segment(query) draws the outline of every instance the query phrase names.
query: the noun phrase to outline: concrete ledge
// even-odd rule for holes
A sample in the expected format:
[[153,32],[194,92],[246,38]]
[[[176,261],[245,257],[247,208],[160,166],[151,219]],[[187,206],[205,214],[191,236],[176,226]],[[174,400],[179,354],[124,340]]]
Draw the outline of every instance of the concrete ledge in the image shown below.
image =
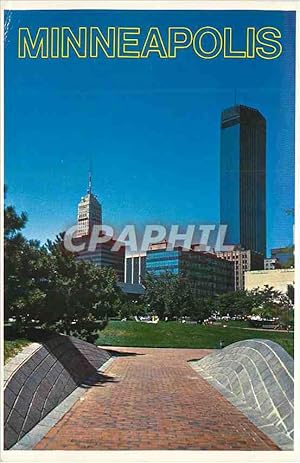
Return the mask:
[[11,377],[21,366],[35,351],[41,347],[41,344],[37,343],[32,343],[27,346],[26,346],[16,355],[12,358],[5,364],[4,371],[4,386],[5,388],[7,382],[9,381]]
[[[93,345],[72,337],[61,335],[55,335],[41,345],[36,344],[29,346],[29,353],[23,351],[5,366],[4,372],[5,376],[4,401],[4,449],[9,449],[21,439],[79,386],[84,387],[90,387],[91,383],[90,379],[97,371],[111,356],[108,352]],[[86,377],[90,380],[85,381]]]
[[[88,390],[85,383],[77,388],[65,399],[43,419],[12,447],[9,450],[32,450],[35,446],[50,430],[72,407],[78,400],[84,400],[83,396]],[[112,356],[98,369],[98,373],[104,373],[105,371],[114,359]],[[101,381],[101,375],[96,373],[85,382],[95,384]]]
[[230,401],[246,415],[250,420],[266,434],[281,448],[285,450],[293,450],[294,420],[294,361],[281,346],[269,340],[258,339],[237,342],[198,361],[191,362],[192,367],[203,377],[216,388]]

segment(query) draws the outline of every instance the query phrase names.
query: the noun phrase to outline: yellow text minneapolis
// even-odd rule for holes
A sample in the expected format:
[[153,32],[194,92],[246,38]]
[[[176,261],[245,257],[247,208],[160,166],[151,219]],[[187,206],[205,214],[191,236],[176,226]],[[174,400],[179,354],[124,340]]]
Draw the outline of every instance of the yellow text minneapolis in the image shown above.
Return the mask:
[[185,50],[192,52],[196,57],[207,60],[219,57],[231,59],[252,59],[257,58],[269,60],[278,58],[282,54],[281,34],[280,30],[271,26],[258,28],[248,26],[242,33],[244,38],[242,45],[236,46],[235,33],[233,27],[226,27],[219,29],[212,26],[205,26],[193,31],[187,27],[170,27],[162,31],[157,27],[151,27],[146,30],[139,27],[108,27],[104,29],[94,26],[73,28],[66,26],[64,27],[41,27],[33,31],[26,27],[19,27],[18,32],[18,59],[66,59],[72,57],[83,59],[87,58],[91,59],[104,58],[113,59],[117,58],[134,59],[144,59],[155,55],[162,59],[174,59]]

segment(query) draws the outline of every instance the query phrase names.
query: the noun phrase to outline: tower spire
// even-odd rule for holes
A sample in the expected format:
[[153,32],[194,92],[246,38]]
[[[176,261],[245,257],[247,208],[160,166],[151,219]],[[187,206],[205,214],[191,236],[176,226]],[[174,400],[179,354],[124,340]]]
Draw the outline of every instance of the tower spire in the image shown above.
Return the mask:
[[92,193],[92,175],[90,170],[89,173],[88,188],[87,193],[90,194]]

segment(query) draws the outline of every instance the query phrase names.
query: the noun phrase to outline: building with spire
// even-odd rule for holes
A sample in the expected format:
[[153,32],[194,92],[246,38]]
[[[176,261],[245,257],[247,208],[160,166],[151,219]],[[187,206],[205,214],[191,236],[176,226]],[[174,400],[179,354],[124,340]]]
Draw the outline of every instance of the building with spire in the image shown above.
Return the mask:
[[77,237],[87,236],[91,234],[93,225],[102,225],[102,208],[100,203],[97,198],[97,196],[93,194],[92,189],[92,177],[90,172],[89,177],[87,193],[86,195],[82,197],[78,205],[77,222]]
[[82,197],[78,204],[77,223],[77,231],[73,240],[75,245],[83,244],[85,245],[84,250],[76,253],[76,259],[90,262],[101,268],[106,267],[110,267],[115,270],[117,277],[120,282],[124,282],[124,272],[125,250],[124,245],[120,246],[118,251],[114,251],[113,247],[116,242],[112,237],[107,241],[103,243],[97,243],[95,250],[89,252],[89,241],[94,225],[102,225],[102,207],[97,197],[92,191],[92,177],[90,172],[89,174],[88,187],[86,195]]

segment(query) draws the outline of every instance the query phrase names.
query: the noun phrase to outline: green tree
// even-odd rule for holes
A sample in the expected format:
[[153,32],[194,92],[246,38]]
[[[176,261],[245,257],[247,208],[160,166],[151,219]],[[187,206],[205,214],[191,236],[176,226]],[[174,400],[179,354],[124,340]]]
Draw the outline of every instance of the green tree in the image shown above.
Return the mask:
[[122,294],[117,284],[116,274],[112,268],[100,268],[91,263],[76,260],[74,256],[64,248],[62,236],[58,236],[54,243],[48,242],[47,247],[49,254],[48,259],[45,263],[48,268],[49,275],[45,282],[47,288],[46,311],[41,314],[40,321],[49,327],[86,338],[91,341],[97,334],[97,329],[103,320],[107,320],[109,316],[117,315],[122,299]]
[[26,214],[18,215],[12,206],[6,206],[4,212],[5,223],[4,238],[5,276],[5,319],[14,318],[17,327],[27,328],[33,325],[38,325],[45,328],[79,336],[90,341],[94,340],[97,335],[97,329],[108,316],[117,313],[121,303],[122,295],[117,283],[115,272],[110,268],[99,268],[90,263],[76,260],[73,254],[65,249],[63,243],[63,235],[58,236],[55,242],[48,241],[44,247],[38,241],[27,241],[21,232],[25,225],[27,220]]
[[149,306],[150,310],[154,311],[159,318],[162,319],[169,318],[167,319],[177,318],[183,316],[189,316],[195,308],[195,299],[191,283],[188,277],[183,274],[177,275],[166,272],[158,276],[150,273],[146,274],[143,283],[145,287],[145,291],[144,300],[145,304]]
[[289,322],[293,317],[293,306],[288,294],[285,294],[280,291],[276,290],[272,287],[266,286],[263,288],[257,288],[253,290],[253,294],[255,295],[256,299],[256,307],[252,310],[252,314],[259,315],[263,318],[270,319],[274,318],[278,319],[281,325],[286,326],[290,324]]
[[256,305],[256,295],[250,291],[242,290],[238,290],[240,291],[231,292],[217,295],[212,299],[211,304],[213,311],[220,313],[221,316],[229,315],[231,317],[240,315],[241,316],[245,316],[251,314],[252,310]]
[[[22,233],[27,221],[27,217],[25,213],[18,214],[13,206],[4,206],[4,264],[5,268],[4,279],[5,316],[7,320],[11,315],[10,308],[20,296],[24,295],[28,283],[27,268],[24,275],[23,269],[28,249],[28,244]],[[4,194],[6,199],[7,188],[5,188]],[[27,284],[22,287],[24,280]]]
[[289,299],[290,300],[292,305],[294,305],[294,295],[295,291],[294,286],[293,284],[289,284],[287,288],[287,295]]
[[121,319],[125,318],[127,319],[136,316],[146,316],[147,314],[147,308],[144,302],[142,301],[135,301],[129,300],[126,298],[124,298],[120,305],[117,315]]
[[11,261],[12,257],[11,254],[7,257],[6,268],[7,289],[6,306],[6,313],[7,317],[14,317],[19,325],[30,325],[43,306],[46,294],[38,282],[47,276],[46,269],[41,265],[43,250],[41,250],[38,243],[25,241],[13,255],[13,265]]
[[211,297],[206,297],[198,298],[194,297],[193,305],[191,303],[190,308],[185,315],[189,316],[192,319],[197,321],[201,323],[206,319],[210,317],[213,311],[212,309],[213,305],[213,298]]

